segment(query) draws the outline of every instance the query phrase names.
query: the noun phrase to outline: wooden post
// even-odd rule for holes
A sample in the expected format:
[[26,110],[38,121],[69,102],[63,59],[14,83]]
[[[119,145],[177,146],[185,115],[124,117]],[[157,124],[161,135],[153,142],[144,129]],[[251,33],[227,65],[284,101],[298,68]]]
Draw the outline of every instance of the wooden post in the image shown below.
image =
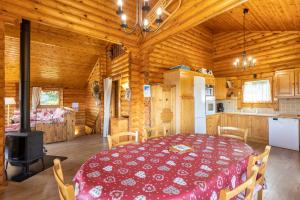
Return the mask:
[[140,135],[143,127],[144,120],[143,99],[143,86],[144,82],[143,77],[141,71],[142,66],[141,65],[141,55],[138,53],[130,53],[130,57],[129,76],[129,84],[131,91],[130,110],[129,127],[130,131],[139,131]]
[[4,92],[5,80],[4,82],[5,76],[4,78],[5,72],[4,53],[4,25],[3,20],[2,22],[0,18],[0,150],[0,159],[1,157],[0,166],[0,186],[5,184],[4,164],[4,143],[5,125],[4,127],[5,121],[5,113],[4,96]]

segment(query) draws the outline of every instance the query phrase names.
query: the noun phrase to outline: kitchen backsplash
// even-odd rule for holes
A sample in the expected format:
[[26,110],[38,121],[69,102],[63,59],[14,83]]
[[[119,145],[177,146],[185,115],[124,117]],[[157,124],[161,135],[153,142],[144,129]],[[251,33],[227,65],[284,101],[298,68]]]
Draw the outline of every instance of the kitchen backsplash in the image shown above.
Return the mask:
[[237,99],[233,99],[229,100],[217,100],[216,103],[223,103],[224,107],[224,112],[238,112],[249,113],[268,114],[279,114],[277,113],[284,114],[300,114],[300,99],[280,99],[279,102],[279,111],[275,111],[271,108],[252,108],[244,107],[241,109],[237,109]]
[[300,114],[300,99],[283,99],[279,100],[279,112],[285,114]]

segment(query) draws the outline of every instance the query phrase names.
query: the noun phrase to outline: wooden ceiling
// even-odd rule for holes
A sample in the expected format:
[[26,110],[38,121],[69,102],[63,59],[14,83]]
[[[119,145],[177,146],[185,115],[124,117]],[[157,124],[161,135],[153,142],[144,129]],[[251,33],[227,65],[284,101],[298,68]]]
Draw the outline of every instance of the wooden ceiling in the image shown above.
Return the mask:
[[204,25],[213,31],[214,33],[223,32],[239,31],[243,29],[243,8],[249,8],[249,13],[246,19],[246,26],[247,30],[252,31],[300,31],[300,0],[249,0],[249,1],[239,6],[234,8],[228,12],[222,14],[205,22]]
[[[88,78],[93,67],[100,55],[105,49],[108,43],[103,41],[80,35],[71,32],[58,29],[39,24],[32,23],[31,40],[31,83],[35,85],[57,87],[83,88],[86,84]],[[6,82],[17,82],[19,79],[19,26],[11,25],[5,25],[5,66]]]

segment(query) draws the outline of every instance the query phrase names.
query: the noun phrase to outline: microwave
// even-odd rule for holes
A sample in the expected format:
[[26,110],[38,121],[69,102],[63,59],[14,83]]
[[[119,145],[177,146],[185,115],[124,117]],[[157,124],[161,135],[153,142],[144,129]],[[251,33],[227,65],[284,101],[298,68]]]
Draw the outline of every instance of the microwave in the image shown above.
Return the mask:
[[210,85],[207,85],[205,90],[206,92],[206,96],[214,96],[214,87]]
[[216,113],[216,101],[214,96],[206,96],[206,115],[211,115]]

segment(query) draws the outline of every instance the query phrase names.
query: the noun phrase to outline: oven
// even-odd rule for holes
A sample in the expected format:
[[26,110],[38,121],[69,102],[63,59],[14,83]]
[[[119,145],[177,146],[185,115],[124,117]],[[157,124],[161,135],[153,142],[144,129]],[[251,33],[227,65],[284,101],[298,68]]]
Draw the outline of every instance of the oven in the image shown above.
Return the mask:
[[216,101],[214,96],[206,96],[206,115],[211,115],[216,113]]

